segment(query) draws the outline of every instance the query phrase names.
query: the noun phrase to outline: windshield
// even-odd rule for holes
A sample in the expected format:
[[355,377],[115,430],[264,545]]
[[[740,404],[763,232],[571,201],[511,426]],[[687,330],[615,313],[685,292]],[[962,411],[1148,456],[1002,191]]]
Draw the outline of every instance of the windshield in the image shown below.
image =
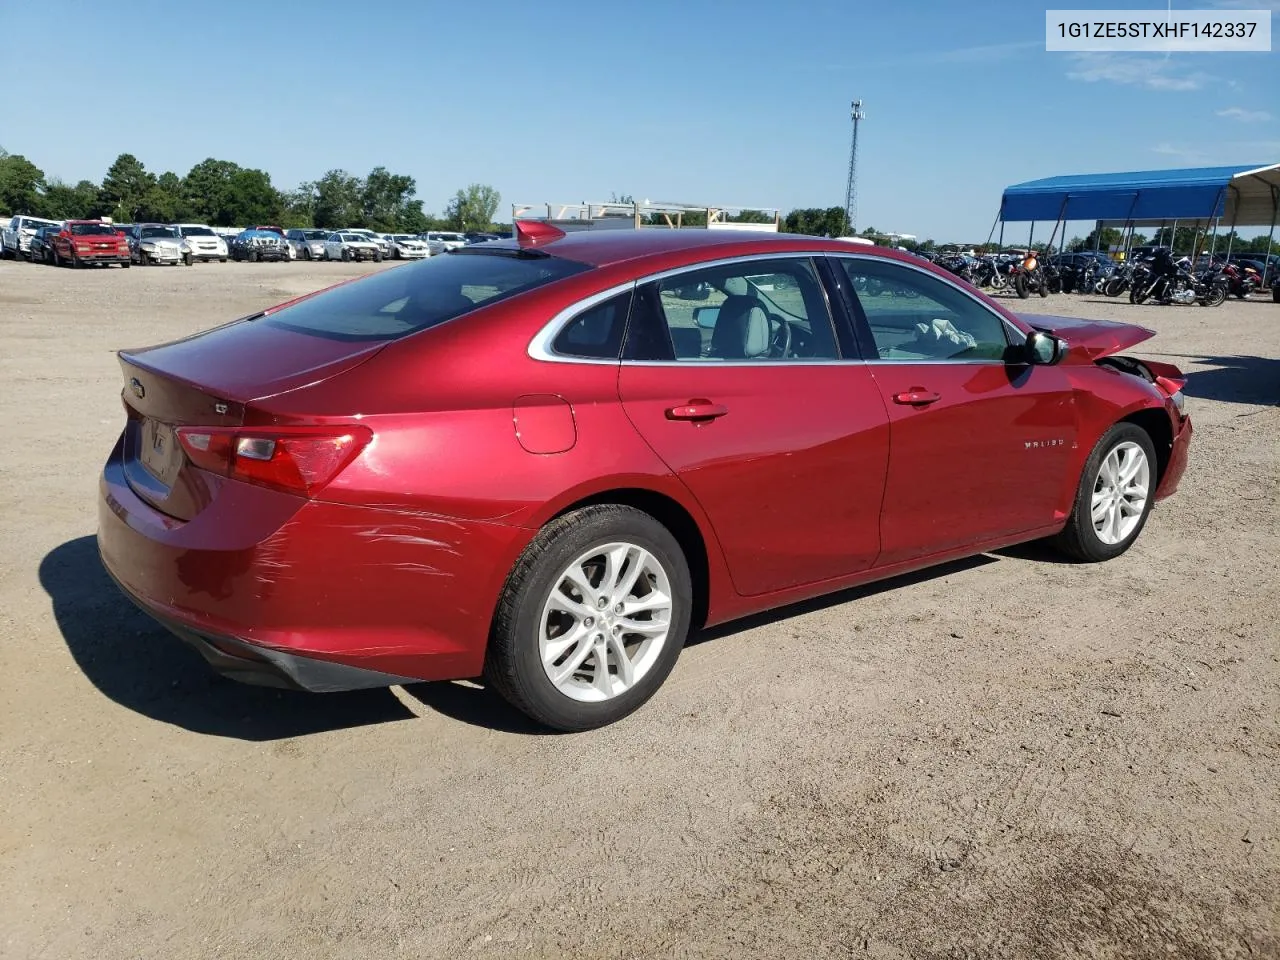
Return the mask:
[[323,240],[328,236],[327,232],[322,230],[306,230],[301,232],[304,240]]
[[181,235],[189,237],[194,236],[215,236],[214,232],[210,228],[201,226],[189,226],[180,228]]
[[280,310],[259,322],[337,340],[391,340],[438,325],[475,309],[591,269],[585,264],[549,256],[507,255],[451,255],[425,259],[411,266],[373,275]]
[[116,232],[114,228],[105,224],[97,223],[89,224],[71,224],[69,230],[74,235],[114,235]]
[[150,226],[141,228],[140,235],[143,238],[170,238],[178,235],[176,230],[172,227],[158,226]]

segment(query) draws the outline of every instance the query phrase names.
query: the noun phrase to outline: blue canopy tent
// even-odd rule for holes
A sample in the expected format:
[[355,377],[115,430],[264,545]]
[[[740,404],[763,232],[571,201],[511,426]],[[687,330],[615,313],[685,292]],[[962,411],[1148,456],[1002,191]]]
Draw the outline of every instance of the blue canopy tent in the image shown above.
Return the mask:
[[1269,225],[1268,256],[1270,252],[1280,209],[1280,164],[1058,176],[1014,185],[1004,191],[998,217],[1003,245],[1003,225],[1007,222],[1032,222],[1031,237],[1035,222],[1054,221],[1054,237],[1059,226],[1070,220],[1092,220],[1100,227],[1122,225],[1130,231],[1139,226],[1163,226],[1181,221],[1214,226],[1225,220],[1233,230],[1240,225]]

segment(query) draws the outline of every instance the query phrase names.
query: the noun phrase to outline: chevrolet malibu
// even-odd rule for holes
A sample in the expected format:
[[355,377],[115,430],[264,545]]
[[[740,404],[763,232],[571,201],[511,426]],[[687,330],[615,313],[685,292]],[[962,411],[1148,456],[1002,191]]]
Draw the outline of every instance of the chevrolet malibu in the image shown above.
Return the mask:
[[1122,355],[1153,331],[1113,322],[1016,315],[935,267],[907,255],[810,237],[665,229],[563,233],[548,223],[521,221],[514,238],[469,247],[348,282],[176,342],[120,352],[126,425],[101,474],[99,545],[104,564],[125,593],[223,673],[245,681],[321,691],[482,676],[516,706],[549,728],[579,731],[616,721],[647,701],[670,673],[691,630],[1022,541],[1046,539],[1077,561],[1112,560],[1135,543],[1155,502],[1174,493],[1186,464],[1191,433],[1177,368]]

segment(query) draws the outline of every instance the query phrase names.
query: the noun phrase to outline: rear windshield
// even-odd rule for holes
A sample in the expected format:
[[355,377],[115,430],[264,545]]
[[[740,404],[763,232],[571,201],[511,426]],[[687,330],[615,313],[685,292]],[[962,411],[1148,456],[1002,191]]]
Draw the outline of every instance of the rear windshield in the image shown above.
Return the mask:
[[427,329],[473,310],[591,269],[588,265],[549,256],[450,254],[379,273],[290,306],[258,322],[338,340],[389,340]]

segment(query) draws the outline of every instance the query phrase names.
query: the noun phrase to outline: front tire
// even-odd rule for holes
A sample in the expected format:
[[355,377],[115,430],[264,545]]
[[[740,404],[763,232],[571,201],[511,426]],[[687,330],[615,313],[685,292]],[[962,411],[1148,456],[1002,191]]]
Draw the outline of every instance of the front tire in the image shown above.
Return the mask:
[[1026,275],[1020,272],[1016,277],[1014,281],[1015,292],[1020,299],[1025,299],[1029,298],[1030,292],[1028,286]]
[[582,731],[614,723],[639,708],[655,693],[672,670],[689,631],[693,584],[682,548],[668,529],[647,513],[627,506],[607,504],[584,507],[551,521],[530,543],[508,577],[496,614],[486,656],[485,675],[492,686],[514,706],[539,723],[559,731]]
[[1205,297],[1200,300],[1201,305],[1207,307],[1215,307],[1221,305],[1226,299],[1226,292],[1224,288],[1219,285],[1214,285]]
[[1157,476],[1157,462],[1153,443],[1146,431],[1134,423],[1121,422],[1112,426],[1096,444],[1084,468],[1070,517],[1064,530],[1050,541],[1062,552],[1082,562],[1099,562],[1111,559],[1125,552],[1141,533],[1153,505]]

